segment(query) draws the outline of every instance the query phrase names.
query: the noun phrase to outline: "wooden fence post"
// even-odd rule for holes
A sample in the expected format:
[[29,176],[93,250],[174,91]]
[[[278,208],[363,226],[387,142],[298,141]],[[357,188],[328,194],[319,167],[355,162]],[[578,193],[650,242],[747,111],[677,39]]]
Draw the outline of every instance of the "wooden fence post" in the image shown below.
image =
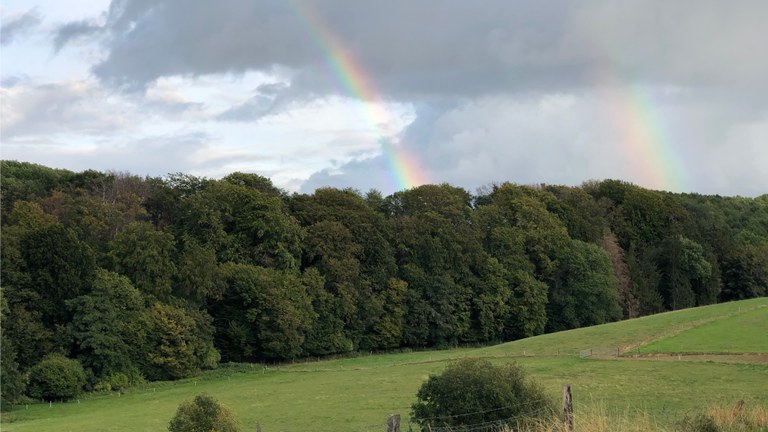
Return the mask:
[[569,384],[564,384],[562,389],[563,407],[563,421],[565,426],[565,430],[569,432],[574,432],[574,423],[572,402],[571,385]]
[[398,414],[393,414],[388,418],[387,423],[387,432],[400,432],[400,415]]
[[256,425],[256,432],[262,432],[261,428],[260,423],[257,422]]

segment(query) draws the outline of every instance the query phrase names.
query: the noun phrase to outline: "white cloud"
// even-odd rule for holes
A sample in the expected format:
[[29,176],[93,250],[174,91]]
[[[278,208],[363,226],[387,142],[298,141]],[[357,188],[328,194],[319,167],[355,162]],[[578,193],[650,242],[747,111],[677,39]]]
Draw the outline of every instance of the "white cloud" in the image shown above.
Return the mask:
[[[504,96],[486,97],[467,101],[431,117],[429,121],[417,121],[409,128],[404,141],[420,161],[428,166],[432,183],[449,182],[471,190],[491,182],[509,181],[526,184],[542,183],[576,185],[590,179],[616,178],[626,180],[650,188],[670,188],[677,192],[760,195],[768,182],[768,172],[764,168],[768,160],[768,118],[764,115],[753,121],[733,122],[733,114],[729,109],[684,98],[655,99],[646,113],[635,106],[617,107],[614,102],[590,92],[519,98]],[[306,192],[322,186],[372,188],[392,192],[391,169],[381,155],[356,161],[314,174],[302,188]],[[642,131],[626,131],[614,116],[617,109]],[[659,174],[679,179],[671,185],[660,184]],[[664,118],[663,124],[651,124],[650,114]],[[650,89],[649,94],[664,93],[658,89]],[[658,174],[647,174],[649,170],[659,170]],[[415,142],[409,136],[421,138]]]
[[33,8],[24,13],[19,16],[9,17],[4,16],[1,24],[2,30],[0,34],[0,45],[4,45],[11,44],[15,39],[24,34],[29,32],[39,25],[42,21],[42,17],[37,8]]
[[0,89],[2,97],[2,133],[4,141],[19,136],[47,136],[59,134],[103,134],[129,130],[136,124],[130,108],[119,95],[112,95],[92,80],[78,80],[48,84],[38,84],[27,81]]

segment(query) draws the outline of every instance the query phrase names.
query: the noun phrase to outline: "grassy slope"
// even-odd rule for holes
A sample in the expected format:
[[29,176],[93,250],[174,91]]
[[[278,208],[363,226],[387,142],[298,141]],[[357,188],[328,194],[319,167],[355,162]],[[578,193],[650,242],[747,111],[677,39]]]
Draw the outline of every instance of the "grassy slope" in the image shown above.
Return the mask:
[[[586,328],[554,333],[516,341],[482,349],[479,351],[488,354],[502,353],[507,354],[511,353],[531,355],[578,354],[581,350],[598,347],[620,347],[622,352],[634,351],[640,346],[640,352],[645,352],[644,345],[659,340],[671,337],[704,324],[753,311],[763,311],[756,313],[768,314],[768,298],[760,298],[750,300],[713,305],[664,313],[640,318]],[[746,335],[748,340],[755,336],[755,331]],[[752,352],[749,345],[744,347],[743,352]],[[729,338],[733,335],[719,335],[714,337]]]
[[[729,337],[728,327],[746,335],[756,335],[760,332],[745,332],[740,326],[763,320],[768,312],[768,299],[764,298],[669,313],[606,325],[542,336],[486,348],[380,355],[297,364],[264,370],[257,366],[224,367],[198,379],[172,383],[153,383],[121,395],[96,395],[77,403],[47,405],[39,404],[23,407],[3,416],[2,431],[164,431],[180,402],[202,392],[210,394],[232,408],[247,430],[253,430],[258,421],[265,431],[383,430],[387,414],[398,412],[406,417],[418,387],[429,374],[440,372],[448,360],[466,356],[488,356],[499,362],[518,361],[543,385],[553,398],[557,397],[563,383],[572,383],[577,413],[580,408],[597,404],[614,413],[622,414],[646,411],[663,423],[680,418],[683,413],[714,403],[729,405],[742,398],[750,404],[768,405],[768,395],[764,390],[768,377],[768,365],[723,364],[707,362],[582,359],[572,354],[589,347],[629,346],[678,334],[697,325],[713,325],[721,320],[726,329],[716,334]],[[745,349],[754,345],[747,337],[740,343]]]
[[666,338],[643,347],[643,352],[674,352],[678,353],[693,352],[735,353],[744,352],[768,353],[768,307],[751,310],[738,315],[707,323],[672,337]]

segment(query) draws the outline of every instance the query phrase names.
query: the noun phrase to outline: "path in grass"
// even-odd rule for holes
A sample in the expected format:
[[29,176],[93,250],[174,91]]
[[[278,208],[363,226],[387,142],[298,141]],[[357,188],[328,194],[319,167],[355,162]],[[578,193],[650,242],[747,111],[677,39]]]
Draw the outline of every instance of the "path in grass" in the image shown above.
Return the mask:
[[[487,355],[501,354],[536,355],[577,355],[582,351],[592,348],[619,349],[621,353],[634,352],[639,346],[641,354],[646,345],[658,340],[662,340],[724,318],[743,316],[754,311],[756,315],[763,313],[768,314],[768,298],[759,298],[743,301],[713,305],[665,313],[613,323],[543,335],[479,349],[478,352]],[[749,327],[746,323],[737,320],[733,324],[734,331],[742,331],[737,327],[742,324],[749,329],[767,327]],[[759,337],[753,332],[744,332],[746,338]],[[720,334],[716,337],[731,337],[727,334]],[[760,341],[766,335],[764,331]]]
[[709,322],[671,337],[665,338],[645,346],[640,350],[644,353],[768,353],[768,307],[760,307],[740,314]]

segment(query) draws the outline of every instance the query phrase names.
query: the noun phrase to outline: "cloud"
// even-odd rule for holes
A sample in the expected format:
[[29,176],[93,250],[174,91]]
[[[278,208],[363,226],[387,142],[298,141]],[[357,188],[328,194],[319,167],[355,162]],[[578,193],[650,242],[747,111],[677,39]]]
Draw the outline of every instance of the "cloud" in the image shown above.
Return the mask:
[[[568,95],[516,99],[506,96],[492,96],[470,100],[453,106],[445,105],[440,111],[433,106],[425,107],[418,114],[417,120],[408,127],[402,137],[400,145],[419,164],[404,164],[404,160],[397,160],[395,169],[381,156],[356,161],[314,174],[302,187],[302,191],[310,191],[322,186],[374,188],[391,194],[395,188],[394,171],[419,169],[419,173],[407,172],[409,176],[422,175],[431,183],[447,182],[471,189],[493,182],[512,181],[522,183],[578,183],[603,167],[587,154],[601,151],[612,160],[622,156],[612,149],[599,147],[596,134],[589,132],[587,122],[595,108],[592,101]],[[610,174],[610,170],[603,170],[604,175]]]
[[341,83],[328,64],[329,34],[333,35],[385,96],[407,100],[432,95],[480,96],[495,92],[561,91],[594,84],[596,69],[604,69],[625,79],[682,85],[768,86],[768,57],[764,43],[764,22],[768,17],[768,3],[756,0],[727,4],[712,0],[674,2],[631,0],[618,4],[608,0],[532,2],[486,1],[481,6],[458,0],[423,2],[395,0],[381,4],[336,0],[286,2],[271,0],[175,1],[127,0],[113,3],[108,20],[111,33],[107,57],[93,68],[97,76],[109,82],[132,88],[142,88],[159,77],[180,74],[196,75],[253,70],[269,71],[277,65],[296,71],[292,86],[319,93],[341,92]]
[[290,85],[283,83],[268,83],[259,85],[255,91],[253,96],[244,102],[228,109],[224,112],[217,116],[217,120],[228,121],[255,121],[265,116],[279,112],[281,108],[289,104],[290,99],[283,97]]
[[[768,110],[753,118],[735,120],[733,111],[716,103],[708,104],[682,96],[658,101],[653,113],[665,119],[664,124],[643,123],[643,112],[625,112],[645,130],[640,134],[640,150],[627,142],[626,129],[611,127],[612,117],[617,107],[592,92],[523,97],[495,96],[475,99],[426,113],[419,111],[417,120],[406,129],[401,144],[418,162],[431,183],[447,182],[472,190],[492,182],[510,181],[525,184],[539,183],[577,185],[589,179],[622,179],[650,188],[664,188],[657,177],[647,174],[657,169],[668,175],[680,175],[681,181],[674,187],[676,192],[694,192],[729,195],[736,194],[755,196],[765,193],[768,175],[763,167],[768,159]],[[363,190],[374,188],[389,194],[396,189],[391,164],[381,154],[371,157],[361,158],[314,173],[300,188],[305,193],[324,186],[353,187]],[[646,159],[639,155],[648,152]]]
[[58,27],[55,32],[53,41],[54,47],[54,51],[58,53],[64,46],[73,40],[80,38],[86,38],[93,35],[103,33],[103,27],[88,20],[82,20],[80,21],[68,22]]
[[765,194],[768,183],[768,172],[765,168],[768,161],[768,148],[765,144],[768,140],[768,110],[765,110],[761,117],[748,122],[735,124],[727,130],[725,139],[710,146],[707,151],[702,154],[699,162],[695,167],[698,181],[702,184],[696,186],[696,191],[705,191],[725,195],[739,195],[755,197]]
[[129,114],[135,110],[119,97],[113,97],[105,90],[91,80],[76,80],[53,83],[39,83],[17,80],[12,87],[1,87],[2,103],[2,135],[3,141],[18,136],[32,135],[39,136],[62,133],[75,134],[104,134],[130,130],[135,120]]
[[[479,4],[462,0],[351,2],[340,0],[113,0],[104,16],[93,21],[79,19],[59,27],[53,37],[56,50],[77,39],[92,39],[85,50],[61,52],[57,58],[77,54],[88,63],[94,78],[79,88],[71,81],[41,84],[3,78],[3,139],[54,142],[67,133],[93,140],[124,132],[139,141],[148,136],[174,136],[179,131],[203,131],[209,139],[186,167],[220,174],[230,169],[257,170],[272,175],[277,183],[308,191],[323,184],[393,191],[391,168],[376,143],[382,138],[398,138],[400,149],[414,156],[431,182],[451,182],[471,189],[494,181],[578,184],[590,178],[620,178],[651,187],[674,187],[682,191],[754,194],[766,178],[757,166],[768,160],[765,122],[768,96],[767,2],[750,0],[727,4],[717,0],[629,0],[619,3],[609,0],[526,2],[486,0]],[[678,183],[658,184],[649,166],[666,164]]]
[[44,140],[38,140],[27,138],[4,144],[3,157],[7,159],[32,160],[50,167],[64,167],[71,170],[80,171],[88,169],[125,171],[143,175],[161,176],[173,172],[193,172],[198,165],[195,161],[195,155],[210,148],[211,144],[211,137],[200,131],[177,131],[169,134],[144,136],[140,138],[133,136],[115,136],[103,138],[92,138],[86,142],[80,137],[73,138],[68,136],[50,137]]
[[78,79],[47,83],[41,83],[27,77],[9,77],[3,79],[0,89],[0,104],[3,113],[0,132],[4,140],[16,138],[42,137],[52,135],[104,136],[114,134],[130,134],[160,123],[183,123],[187,121],[208,121],[212,115],[207,113],[202,103],[189,100],[176,89],[177,83],[170,83],[165,80],[158,81],[143,95],[123,94],[105,87],[92,78]]
[[40,25],[42,21],[42,16],[37,8],[33,8],[16,18],[10,19],[1,23],[2,31],[0,34],[0,45],[6,45],[12,43],[14,39],[25,33],[26,33]]

